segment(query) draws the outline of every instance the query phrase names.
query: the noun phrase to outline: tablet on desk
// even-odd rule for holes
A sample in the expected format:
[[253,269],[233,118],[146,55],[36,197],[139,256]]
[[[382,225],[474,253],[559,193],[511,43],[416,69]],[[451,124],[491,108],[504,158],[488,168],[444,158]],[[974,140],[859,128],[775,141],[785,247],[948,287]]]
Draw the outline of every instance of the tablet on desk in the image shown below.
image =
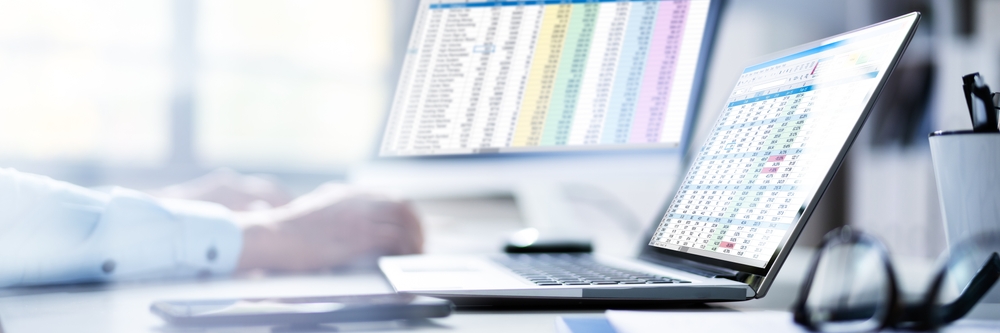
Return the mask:
[[311,325],[327,323],[381,321],[433,318],[449,316],[453,307],[450,301],[430,297],[392,294],[362,295],[320,297],[202,300],[157,301],[152,304],[150,310],[170,324],[180,326],[246,326]]

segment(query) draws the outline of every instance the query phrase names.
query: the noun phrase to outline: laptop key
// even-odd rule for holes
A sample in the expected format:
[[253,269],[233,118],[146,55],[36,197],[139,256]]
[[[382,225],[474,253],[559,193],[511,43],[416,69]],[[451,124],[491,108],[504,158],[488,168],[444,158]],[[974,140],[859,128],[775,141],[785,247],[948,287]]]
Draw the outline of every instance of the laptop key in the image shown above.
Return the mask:
[[579,278],[589,280],[606,280],[610,279],[609,277],[605,276],[582,276]]
[[496,258],[497,262],[505,266],[513,272],[537,285],[582,285],[643,284],[689,283],[687,282],[644,272],[625,269],[620,269],[604,265],[595,261],[588,255],[549,254],[533,255],[523,254],[525,255],[513,255],[503,258]]
[[578,279],[577,277],[573,276],[551,276],[551,278],[558,279],[567,280],[571,279],[574,280]]

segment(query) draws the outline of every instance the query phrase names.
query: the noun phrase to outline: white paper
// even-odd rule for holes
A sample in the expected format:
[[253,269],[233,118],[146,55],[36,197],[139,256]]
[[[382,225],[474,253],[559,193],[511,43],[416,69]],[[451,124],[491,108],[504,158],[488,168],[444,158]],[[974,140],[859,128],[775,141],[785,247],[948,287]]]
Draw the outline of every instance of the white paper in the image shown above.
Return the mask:
[[618,333],[645,333],[698,332],[761,332],[778,333],[791,332],[798,333],[809,332],[793,323],[791,312],[769,311],[740,312],[735,310],[713,311],[624,311],[610,310],[605,313],[609,321]]
[[[624,311],[610,310],[606,312],[606,317],[617,333],[641,333],[708,332],[713,333],[734,332],[800,333],[809,331],[793,323],[791,312],[773,311],[752,311],[744,312],[733,310],[695,311]],[[1000,332],[1000,320],[977,320],[965,319],[943,328],[939,332]]]

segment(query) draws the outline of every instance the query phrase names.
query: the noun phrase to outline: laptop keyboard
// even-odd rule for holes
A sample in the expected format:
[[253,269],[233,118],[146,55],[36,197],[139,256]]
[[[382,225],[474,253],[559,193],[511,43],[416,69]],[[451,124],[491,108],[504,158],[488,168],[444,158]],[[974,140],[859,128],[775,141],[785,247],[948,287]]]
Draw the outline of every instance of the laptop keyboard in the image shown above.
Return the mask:
[[598,263],[589,255],[585,254],[513,254],[505,257],[495,258],[495,261],[511,270],[522,277],[540,286],[573,285],[617,285],[691,283],[687,281],[633,270],[615,268]]

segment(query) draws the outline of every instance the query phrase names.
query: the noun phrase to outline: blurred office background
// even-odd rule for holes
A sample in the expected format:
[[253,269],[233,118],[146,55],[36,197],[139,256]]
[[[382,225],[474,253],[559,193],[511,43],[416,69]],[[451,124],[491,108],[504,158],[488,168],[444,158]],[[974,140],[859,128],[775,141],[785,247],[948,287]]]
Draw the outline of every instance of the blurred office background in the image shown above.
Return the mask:
[[[223,166],[243,172],[271,174],[287,183],[293,191],[302,192],[325,181],[346,179],[350,169],[373,159],[416,7],[416,0],[154,0],[22,1],[0,0],[0,166],[43,174],[87,186],[114,184],[137,188],[153,188],[195,177]],[[742,68],[759,56],[916,10],[925,14],[917,35],[809,227],[804,242],[814,244],[824,230],[850,223],[880,235],[896,253],[933,257],[946,247],[926,136],[932,130],[969,128],[959,76],[978,70],[996,88],[1000,84],[1000,2],[996,0],[840,0],[834,1],[734,0],[726,7],[711,60],[693,144],[700,145]],[[646,204],[623,205],[630,212],[604,215],[609,219],[626,217],[651,222],[672,188],[673,178],[657,182],[636,182],[614,191],[617,202]],[[496,205],[471,205],[478,214],[517,219]],[[632,248],[629,236],[615,244]]]

